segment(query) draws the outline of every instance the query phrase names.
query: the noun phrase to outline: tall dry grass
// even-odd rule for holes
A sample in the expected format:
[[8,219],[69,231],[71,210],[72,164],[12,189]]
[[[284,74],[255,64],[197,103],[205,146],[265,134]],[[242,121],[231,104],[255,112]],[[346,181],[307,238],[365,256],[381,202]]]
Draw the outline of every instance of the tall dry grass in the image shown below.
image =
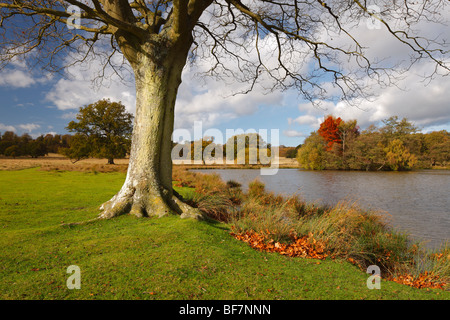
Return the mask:
[[225,183],[218,174],[205,174],[189,171],[182,167],[173,167],[173,177],[174,185],[180,187],[189,187],[194,189],[194,192],[186,193],[184,200],[193,206],[199,209],[208,217],[220,221],[229,222],[236,213],[242,200],[242,192],[238,183],[231,181]]
[[48,156],[37,158],[24,157],[13,159],[15,158],[5,158],[7,157],[0,158],[0,170],[19,170],[33,168],[38,168],[45,171],[69,171],[92,172],[126,172],[128,165],[128,159],[115,159],[115,165],[108,165],[106,159],[99,159],[93,158],[81,160],[74,163],[72,163],[70,159],[64,157],[58,154],[49,154]]

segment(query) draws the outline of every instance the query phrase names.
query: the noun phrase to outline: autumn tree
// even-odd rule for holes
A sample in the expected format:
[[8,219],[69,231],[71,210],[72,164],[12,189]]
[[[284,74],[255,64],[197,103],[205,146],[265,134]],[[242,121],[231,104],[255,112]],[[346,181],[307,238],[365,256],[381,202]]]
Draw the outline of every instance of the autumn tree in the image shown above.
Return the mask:
[[[3,65],[24,57],[26,61],[48,70],[56,71],[67,65],[95,56],[98,64],[114,65],[113,55],[120,52],[127,63],[115,67],[118,74],[128,65],[133,69],[136,88],[136,117],[134,125],[129,166],[124,186],[112,199],[102,205],[100,218],[110,218],[128,212],[138,216],[162,216],[174,211],[185,216],[197,216],[199,212],[182,203],[172,188],[171,137],[174,124],[174,107],[183,69],[188,59],[193,62],[198,58],[208,59],[212,68],[205,68],[205,74],[242,82],[242,93],[248,92],[258,85],[269,90],[295,88],[303,97],[313,102],[317,99],[344,99],[350,102],[356,97],[367,97],[367,79],[382,85],[391,85],[397,67],[372,59],[354,32],[370,18],[409,50],[407,60],[398,61],[399,66],[406,69],[421,60],[430,61],[434,65],[425,76],[432,77],[449,71],[445,39],[438,36],[421,34],[421,27],[427,23],[445,23],[439,15],[446,10],[449,1],[377,1],[380,13],[372,11],[366,1],[350,0],[323,1],[214,0],[93,0],[89,1],[67,0],[0,0],[0,58]],[[80,13],[74,18],[71,12],[65,10],[69,5],[77,7]],[[263,55],[262,49],[270,43],[272,49],[269,55]],[[327,85],[325,79],[331,80],[338,94]],[[80,59],[70,53],[81,54]]]
[[444,131],[427,133],[417,133],[415,128],[405,119],[399,122],[400,130],[395,123],[391,130],[387,130],[386,123],[392,123],[398,117],[392,117],[383,121],[385,125],[379,128],[372,124],[361,132],[355,120],[340,123],[339,128],[341,143],[334,143],[331,149],[326,148],[327,144],[325,139],[315,131],[306,139],[298,154],[299,165],[307,169],[334,169],[371,170],[408,170],[418,167],[429,167],[435,165],[438,160],[444,166],[449,158],[450,142],[448,132]]
[[386,163],[385,154],[382,135],[376,126],[372,125],[360,133],[356,140],[355,138],[349,146],[348,144],[346,160],[350,169],[359,170],[382,170]]
[[345,158],[345,154],[347,147],[347,145],[351,143],[354,139],[358,137],[360,133],[359,131],[359,127],[356,120],[351,120],[347,121],[341,121],[339,125],[338,126],[338,134],[341,141],[342,147],[342,154],[343,158]]
[[332,149],[334,144],[338,144],[342,143],[340,132],[340,125],[342,121],[341,117],[336,118],[329,114],[320,125],[320,128],[318,129],[318,133],[327,143],[327,151],[330,151]]
[[450,162],[450,133],[444,130],[440,131],[435,131],[424,135],[425,152],[425,157],[428,162],[433,166],[439,164],[444,166]]
[[312,132],[310,136],[306,138],[303,144],[298,150],[297,156],[297,160],[300,166],[305,169],[316,170],[322,170],[326,168],[326,156],[327,144],[323,137],[316,132]]
[[124,105],[119,102],[112,102],[108,99],[104,99],[80,108],[76,117],[78,121],[71,121],[68,125],[66,129],[72,132],[76,132],[75,136],[72,138],[70,147],[66,149],[61,149],[63,154],[76,161],[89,157],[100,157],[108,159],[108,164],[114,164],[114,158],[121,158],[125,156],[129,150],[130,141],[132,130],[133,115],[127,111]]
[[400,139],[392,139],[389,143],[385,149],[387,162],[392,169],[396,171],[405,170],[413,168],[417,161],[417,157],[413,154],[411,154]]
[[406,118],[402,118],[400,121],[398,116],[392,116],[388,118],[383,120],[382,121],[384,125],[380,130],[383,135],[386,141],[390,141],[394,139],[402,139],[407,136],[418,131],[418,128]]
[[[301,144],[294,147],[290,147],[286,148],[284,156],[287,158],[295,159],[299,148],[301,147]],[[280,157],[282,156],[280,152]]]

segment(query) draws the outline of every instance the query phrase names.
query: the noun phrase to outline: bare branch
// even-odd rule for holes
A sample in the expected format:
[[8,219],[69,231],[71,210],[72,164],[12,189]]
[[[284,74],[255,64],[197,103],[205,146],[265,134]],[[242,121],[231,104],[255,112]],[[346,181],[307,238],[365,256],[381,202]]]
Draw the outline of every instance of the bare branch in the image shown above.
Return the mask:
[[[392,85],[400,74],[419,61],[426,60],[435,63],[430,77],[441,73],[449,74],[448,43],[418,34],[413,27],[422,23],[449,23],[440,14],[448,5],[448,1],[436,0],[419,3],[407,0],[391,2],[387,0],[378,2],[381,13],[372,13],[367,1],[355,0],[324,1],[320,0],[156,0],[93,0],[86,3],[79,0],[1,0],[0,4],[1,60],[2,65],[20,55],[26,55],[39,49],[42,61],[46,60],[45,67],[54,67],[65,50],[93,55],[99,53],[94,49],[101,40],[107,38],[110,44],[103,53],[105,64],[111,66],[113,54],[122,53],[131,62],[136,54],[152,48],[169,45],[171,39],[182,37],[187,45],[192,44],[191,62],[197,57],[212,60],[211,68],[205,73],[220,78],[230,77],[233,81],[240,81],[247,85],[241,92],[246,93],[258,84],[269,90],[296,88],[306,98],[312,100],[327,94],[324,84],[331,82],[340,90],[342,98],[349,100],[356,96],[370,97],[363,83],[368,79],[372,79],[381,85]],[[411,53],[410,65],[395,65],[369,59],[368,51],[357,38],[353,28],[369,17],[375,19],[398,41],[408,47]],[[65,5],[74,5],[80,8],[82,23],[76,31],[67,29],[66,24],[71,15],[65,11]],[[13,29],[21,17],[27,18],[29,22]],[[273,44],[273,50],[269,55],[263,46],[269,42]],[[337,37],[345,42],[333,42],[332,37]],[[266,82],[269,78],[273,84],[270,88]],[[86,61],[86,55],[81,55],[80,61]],[[227,64],[230,60],[234,63],[234,67]]]

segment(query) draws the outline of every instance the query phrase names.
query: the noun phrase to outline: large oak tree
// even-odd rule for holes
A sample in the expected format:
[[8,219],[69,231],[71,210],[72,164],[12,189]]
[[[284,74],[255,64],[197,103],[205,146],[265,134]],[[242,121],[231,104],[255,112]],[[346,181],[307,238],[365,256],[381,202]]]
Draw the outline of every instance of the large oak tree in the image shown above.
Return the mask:
[[108,159],[108,164],[114,164],[114,158],[121,158],[125,157],[128,151],[132,129],[133,115],[127,112],[125,106],[120,102],[112,102],[108,99],[103,99],[89,105],[80,108],[76,117],[79,122],[71,121],[66,128],[68,131],[77,133],[72,137],[71,145],[67,148],[62,150],[63,154],[69,157],[74,162],[90,157],[102,157]]
[[[214,62],[205,73],[220,77],[231,76],[235,81],[243,81],[242,93],[251,90],[264,78],[273,80],[269,90],[296,88],[303,97],[312,101],[325,98],[328,92],[325,83],[331,81],[340,92],[340,97],[351,101],[352,97],[366,96],[365,83],[370,79],[382,85],[392,83],[392,66],[372,60],[355,35],[354,28],[370,18],[409,50],[409,66],[425,58],[434,64],[429,77],[439,74],[448,74],[448,58],[445,43],[436,35],[422,35],[418,32],[423,24],[433,22],[446,24],[445,13],[448,8],[448,1],[398,1],[386,0],[376,1],[377,11],[366,1],[348,0],[135,0],[0,0],[1,56],[3,64],[16,60],[23,55],[40,66],[55,71],[64,66],[66,50],[87,54],[79,60],[84,61],[89,53],[103,54],[105,66],[113,62],[112,55],[117,52],[122,53],[134,72],[136,91],[136,111],[129,167],[125,183],[119,192],[110,200],[102,205],[100,218],[110,218],[127,212],[139,216],[161,216],[173,212],[186,216],[197,216],[198,212],[182,202],[172,188],[171,136],[174,124],[174,108],[183,69],[187,61],[209,56]],[[67,21],[77,22],[66,9],[69,4],[80,9],[80,25],[75,29],[68,28]],[[274,45],[271,58],[260,49],[270,38]],[[230,67],[228,62],[234,62],[234,67]]]

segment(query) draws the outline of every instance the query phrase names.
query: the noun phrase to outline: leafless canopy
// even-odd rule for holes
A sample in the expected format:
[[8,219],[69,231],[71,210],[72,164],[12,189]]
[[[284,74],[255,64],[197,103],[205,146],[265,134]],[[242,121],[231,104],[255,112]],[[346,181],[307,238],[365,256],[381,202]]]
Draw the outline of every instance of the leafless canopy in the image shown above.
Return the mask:
[[[67,65],[67,51],[77,53],[82,56],[76,61],[83,61],[92,54],[103,59],[103,63],[118,68],[111,58],[120,51],[128,59],[121,41],[121,37],[141,43],[163,43],[165,39],[188,32],[192,42],[190,59],[208,65],[201,70],[206,74],[217,77],[225,77],[243,82],[242,92],[250,91],[256,85],[268,86],[267,90],[295,88],[306,98],[312,101],[327,96],[327,90],[323,82],[331,82],[339,90],[341,98],[350,99],[356,96],[365,96],[364,82],[370,79],[380,84],[391,84],[393,67],[402,67],[401,71],[422,60],[428,60],[432,66],[427,76],[449,75],[448,45],[440,33],[420,35],[420,28],[426,25],[438,25],[444,36],[448,33],[449,2],[445,0],[417,1],[384,0],[372,2],[353,0],[230,0],[64,0],[0,0],[0,56],[2,65],[24,56],[50,70],[56,70]],[[377,61],[369,56],[360,39],[368,29],[364,25],[370,21],[377,24],[390,36],[396,39],[410,51],[406,64],[395,64],[391,61]],[[69,29],[67,23],[73,20],[73,12],[66,10],[70,5],[80,9],[80,23],[75,29]]]

